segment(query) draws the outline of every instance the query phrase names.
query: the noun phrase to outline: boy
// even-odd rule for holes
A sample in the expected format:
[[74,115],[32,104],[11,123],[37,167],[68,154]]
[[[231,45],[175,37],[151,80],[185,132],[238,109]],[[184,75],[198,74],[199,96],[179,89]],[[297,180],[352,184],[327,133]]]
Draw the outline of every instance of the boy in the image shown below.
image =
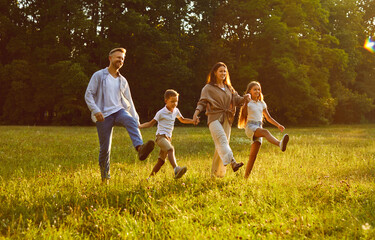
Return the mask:
[[151,121],[144,123],[139,126],[140,129],[145,128],[152,127],[157,121],[158,123],[156,134],[156,144],[160,147],[160,151],[158,161],[154,167],[148,179],[157,173],[165,162],[166,156],[174,169],[174,178],[177,179],[182,177],[186,173],[187,169],[186,167],[178,167],[175,156],[174,148],[171,143],[172,133],[174,127],[174,123],[176,118],[177,117],[180,122],[186,124],[196,124],[200,121],[198,119],[196,122],[191,119],[183,117],[177,107],[179,94],[175,90],[169,89],[165,91],[164,100],[166,104],[164,108],[158,111],[155,116]]

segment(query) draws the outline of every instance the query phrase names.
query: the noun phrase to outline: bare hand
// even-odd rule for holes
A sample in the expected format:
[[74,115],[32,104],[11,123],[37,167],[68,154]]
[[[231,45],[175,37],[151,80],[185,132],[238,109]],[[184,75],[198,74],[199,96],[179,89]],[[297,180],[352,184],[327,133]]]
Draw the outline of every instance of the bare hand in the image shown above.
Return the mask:
[[279,125],[278,128],[282,133],[285,129],[286,128],[282,125]]
[[194,124],[195,125],[196,125],[200,122],[199,117],[196,117],[195,121],[193,118]]
[[246,102],[249,102],[251,99],[251,95],[250,94],[246,94],[242,97],[244,97]]
[[102,122],[104,121],[104,117],[102,113],[100,112],[97,113],[93,115],[96,117],[97,121]]
[[194,113],[193,119],[194,125],[197,125],[199,122],[199,118],[196,113],[195,115]]

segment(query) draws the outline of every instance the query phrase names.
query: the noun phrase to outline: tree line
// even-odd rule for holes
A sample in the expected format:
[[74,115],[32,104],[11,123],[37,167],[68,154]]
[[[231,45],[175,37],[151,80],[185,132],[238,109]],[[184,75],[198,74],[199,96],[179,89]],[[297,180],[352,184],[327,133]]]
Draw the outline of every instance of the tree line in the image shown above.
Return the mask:
[[8,10],[0,12],[0,123],[5,124],[46,125],[90,125],[90,115],[84,101],[84,93],[91,75],[96,71],[107,66],[109,49],[122,46],[127,49],[124,66],[120,71],[128,80],[136,107],[142,122],[151,119],[159,108],[164,107],[163,94],[166,89],[173,88],[180,93],[179,107],[184,115],[189,117],[193,113],[207,74],[214,63],[222,61],[227,64],[234,88],[241,94],[252,79],[260,82],[270,112],[277,119],[286,124],[318,124],[375,122],[375,55],[363,48],[364,41],[375,33],[375,0],[194,0],[29,0],[0,0],[0,8]]

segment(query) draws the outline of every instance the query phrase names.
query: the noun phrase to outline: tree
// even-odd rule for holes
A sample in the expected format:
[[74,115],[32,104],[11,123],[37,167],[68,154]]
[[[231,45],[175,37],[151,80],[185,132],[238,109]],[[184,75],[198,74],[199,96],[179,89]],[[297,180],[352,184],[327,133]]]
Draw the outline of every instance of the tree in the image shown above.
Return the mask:
[[[15,124],[88,124],[89,120],[83,97],[84,90],[91,75],[101,68],[108,66],[108,53],[110,49],[121,46],[127,49],[125,64],[121,71],[129,82],[136,107],[142,120],[150,119],[164,104],[162,97],[165,89],[172,88],[180,93],[181,101],[179,106],[186,116],[193,113],[201,90],[212,65],[219,61],[226,62],[235,88],[241,94],[252,79],[261,82],[271,114],[282,122],[292,124],[348,122],[375,120],[374,95],[375,55],[364,50],[362,46],[365,39],[374,34],[374,15],[375,4],[373,0],[352,1],[348,0],[261,0],[257,1],[235,0],[136,0],[99,0],[57,0],[53,1],[33,0],[0,0],[0,8],[9,10],[0,13],[0,113],[3,122]],[[360,117],[353,119],[344,115],[348,109],[355,110]],[[364,104],[361,108],[356,109],[354,104]],[[21,78],[13,78],[14,73]]]
[[[367,64],[375,61],[375,57],[365,52],[362,46],[365,39],[366,26],[362,17],[365,16],[364,7],[357,3],[352,1],[327,1],[325,4],[331,14],[330,17],[330,24],[328,27],[330,34],[336,37],[339,41],[339,48],[343,50],[348,57],[344,65],[338,67],[334,65],[331,69],[330,85],[332,86],[332,95],[338,99],[337,111],[335,118],[335,122],[346,122],[344,123],[364,121],[366,115],[370,112],[374,110],[374,99],[373,90],[375,90],[375,85],[370,76],[375,73],[375,69],[371,69]],[[355,119],[347,116],[349,111],[355,111],[356,115]],[[364,106],[357,107],[360,102]],[[373,96],[372,100],[367,96]]]

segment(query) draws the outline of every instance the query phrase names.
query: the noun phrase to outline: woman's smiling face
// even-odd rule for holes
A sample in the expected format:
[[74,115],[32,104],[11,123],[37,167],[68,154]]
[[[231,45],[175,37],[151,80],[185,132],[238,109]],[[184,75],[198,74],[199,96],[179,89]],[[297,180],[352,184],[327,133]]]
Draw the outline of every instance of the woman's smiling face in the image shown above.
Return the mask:
[[215,73],[215,78],[216,76],[217,81],[222,82],[226,79],[227,73],[227,68],[224,66],[222,66],[218,68]]

